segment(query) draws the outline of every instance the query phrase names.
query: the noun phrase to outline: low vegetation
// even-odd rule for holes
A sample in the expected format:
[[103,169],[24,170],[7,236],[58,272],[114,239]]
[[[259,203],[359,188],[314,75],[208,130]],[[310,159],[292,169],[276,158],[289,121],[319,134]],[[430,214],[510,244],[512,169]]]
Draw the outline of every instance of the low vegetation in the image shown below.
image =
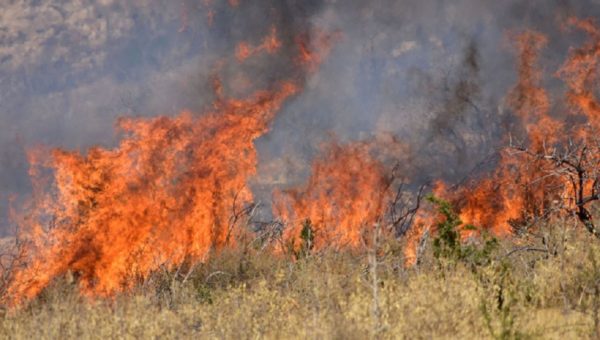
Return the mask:
[[[390,338],[488,338],[492,339],[563,338],[600,338],[600,245],[595,238],[572,221],[556,220],[514,238],[501,240],[485,237],[458,242],[454,230],[463,226],[445,202],[431,198],[446,216],[446,222],[438,225],[440,232],[423,241],[424,248],[417,265],[408,268],[404,265],[403,242],[374,237],[369,249],[346,251],[326,250],[315,252],[305,245],[300,253],[292,251],[276,255],[257,246],[255,242],[214,253],[207,262],[194,266],[187,264],[175,269],[159,271],[139,283],[133,291],[108,299],[92,299],[79,295],[76,274],[68,273],[48,287],[37,299],[19,308],[5,309],[0,320],[0,338],[220,338],[337,338],[341,339]],[[306,221],[304,234],[310,235],[310,222]]]

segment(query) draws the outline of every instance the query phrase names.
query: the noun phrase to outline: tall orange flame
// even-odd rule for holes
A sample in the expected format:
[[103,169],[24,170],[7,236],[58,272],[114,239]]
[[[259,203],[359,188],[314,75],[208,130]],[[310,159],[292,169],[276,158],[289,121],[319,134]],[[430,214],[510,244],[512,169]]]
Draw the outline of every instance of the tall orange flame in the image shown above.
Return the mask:
[[[586,118],[588,122],[596,131],[600,126],[600,103],[595,92],[600,82],[600,29],[592,19],[582,20],[576,18],[572,18],[567,21],[569,25],[585,32],[590,38],[588,42],[579,48],[571,49],[570,55],[557,74],[564,80],[568,87],[567,99],[571,105],[574,114],[583,114]],[[579,132],[584,133],[583,128]]]
[[[528,164],[518,157],[502,151],[497,169],[490,176],[469,182],[461,187],[450,190],[441,185],[438,194],[451,200],[460,211],[459,215],[463,223],[490,230],[496,234],[509,234],[512,230],[510,222],[531,215],[536,215],[547,200],[544,196],[543,188],[547,183],[539,180],[545,176],[535,164]],[[543,35],[528,31],[515,36],[515,43],[519,58],[518,68],[519,80],[508,96],[508,102],[521,122],[528,137],[530,146],[539,150],[547,140],[552,139],[560,125],[548,115],[550,105],[547,93],[541,86],[541,72],[536,68],[540,50],[546,45],[547,41]],[[475,231],[467,230],[463,232],[463,238],[472,235]]]
[[221,100],[216,102],[212,111],[198,117],[186,111],[174,118],[162,117],[148,119],[121,119],[118,126],[127,135],[116,149],[93,148],[85,155],[56,149],[47,159],[32,159],[33,175],[42,173],[45,167],[54,171],[55,190],[40,196],[25,231],[33,243],[29,250],[31,257],[25,269],[17,272],[8,294],[16,300],[35,297],[52,279],[71,270],[79,279],[81,291],[88,294],[106,296],[130,287],[161,265],[172,267],[187,259],[198,260],[205,258],[211,249],[222,247],[231,241],[232,226],[230,219],[232,212],[251,201],[253,196],[246,182],[256,171],[256,151],[252,142],[267,131],[269,124],[285,99],[297,92],[297,87],[288,81],[275,92],[258,92],[247,100]]
[[[542,74],[537,67],[540,50],[547,44],[547,38],[538,32],[527,32],[514,36],[515,44],[519,58],[518,69],[519,79],[517,84],[509,94],[507,100],[525,130],[526,136],[525,146],[528,154],[510,153],[510,149],[502,151],[497,169],[490,175],[457,188],[439,190],[438,194],[451,200],[460,211],[460,218],[464,223],[491,230],[498,235],[511,233],[511,222],[544,215],[556,201],[565,207],[575,208],[570,191],[572,187],[568,180],[558,175],[544,157],[531,158],[531,155],[549,155],[562,145],[590,137],[589,133],[600,128],[600,104],[596,98],[595,89],[600,82],[599,68],[600,62],[600,30],[592,20],[569,19],[568,24],[586,32],[591,38],[582,48],[571,49],[569,57],[557,74],[565,81],[568,87],[567,100],[570,105],[570,113],[583,115],[587,124],[575,124],[568,128],[549,113],[550,99],[541,84]],[[583,186],[583,190],[592,192],[591,181]],[[463,236],[471,235],[472,231],[466,231]],[[596,161],[589,161],[590,165]]]
[[319,158],[312,164],[312,174],[306,185],[298,188],[290,189],[276,195],[274,212],[289,224],[283,239],[298,246],[302,225],[305,220],[310,220],[315,236],[314,245],[317,250],[329,246],[336,248],[345,247],[356,247],[360,245],[362,232],[371,228],[381,218],[391,193],[385,166],[370,153],[370,144],[357,142],[347,145],[331,144]]

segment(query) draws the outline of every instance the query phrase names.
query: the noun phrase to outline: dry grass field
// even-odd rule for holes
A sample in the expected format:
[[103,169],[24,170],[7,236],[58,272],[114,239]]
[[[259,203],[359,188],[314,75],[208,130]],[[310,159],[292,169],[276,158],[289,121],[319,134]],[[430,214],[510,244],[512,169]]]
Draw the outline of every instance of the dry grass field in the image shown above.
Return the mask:
[[[280,339],[292,338],[333,339],[401,338],[412,339],[450,338],[545,339],[600,338],[600,243],[578,226],[563,221],[545,226],[537,233],[498,242],[491,252],[478,256],[457,256],[434,254],[436,237],[427,241],[418,265],[408,268],[404,266],[403,244],[393,240],[380,242],[375,249],[339,252],[327,250],[296,258],[286,254],[277,255],[249,247],[221,250],[205,263],[189,268],[158,272],[138,284],[132,292],[105,299],[83,297],[78,293],[76,278],[71,272],[56,281],[35,300],[18,308],[5,310],[0,321],[0,337],[10,339],[68,338],[87,339],[116,338],[167,338]],[[470,247],[482,249],[474,240]]]

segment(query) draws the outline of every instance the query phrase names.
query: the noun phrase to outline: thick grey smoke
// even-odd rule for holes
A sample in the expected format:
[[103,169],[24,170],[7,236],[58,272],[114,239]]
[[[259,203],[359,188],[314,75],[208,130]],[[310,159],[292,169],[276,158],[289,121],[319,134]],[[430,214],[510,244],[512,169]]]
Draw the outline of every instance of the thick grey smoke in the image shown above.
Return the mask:
[[[503,99],[515,80],[514,59],[507,37],[508,32],[529,29],[541,31],[553,37],[543,57],[551,71],[564,57],[575,38],[560,27],[567,16],[587,17],[600,15],[600,2],[593,0],[541,0],[525,1],[459,0],[455,1],[381,0],[368,1],[336,0],[241,0],[236,8],[227,1],[96,0],[72,1],[46,0],[2,1],[0,15],[0,192],[0,220],[6,220],[6,198],[14,192],[24,198],[29,189],[25,150],[37,144],[84,150],[92,145],[112,146],[118,138],[113,129],[115,118],[125,115],[140,116],[175,114],[184,108],[199,112],[214,99],[209,79],[218,72],[229,94],[242,96],[257,89],[272,87],[285,78],[305,78],[305,90],[288,104],[275,121],[271,133],[257,141],[261,160],[255,186],[265,200],[273,185],[290,185],[302,180],[308,172],[310,160],[332,133],[344,140],[371,138],[385,131],[411,146],[411,162],[405,166],[408,176],[424,181],[430,178],[460,179],[492,154],[512,126],[510,112],[504,108]],[[293,64],[296,37],[316,29],[343,34],[318,73],[305,75]],[[263,55],[241,64],[234,61],[236,44],[243,40],[257,45],[269,32],[275,26],[284,46],[277,55]],[[551,87],[560,87],[553,79],[546,79]],[[216,70],[217,61],[225,61],[223,68]]]
[[[577,45],[583,37],[563,28],[565,19],[573,15],[583,18],[598,16],[600,5],[597,1],[495,1],[468,0],[446,1],[376,1],[331,1],[312,20],[315,24],[343,32],[344,36],[318,74],[309,81],[307,90],[280,115],[270,135],[264,138],[264,170],[259,174],[268,174],[270,161],[280,163],[276,176],[288,176],[282,182],[297,182],[306,176],[306,166],[316,151],[315,146],[330,137],[323,131],[332,131],[339,137],[349,140],[370,138],[384,132],[396,135],[398,139],[410,145],[409,164],[403,164],[406,175],[419,182],[440,178],[457,182],[477,169],[493,166],[496,150],[507,142],[505,137],[517,127],[510,111],[505,104],[505,96],[516,82],[515,55],[509,36],[527,29],[540,31],[552,38],[543,53],[543,67],[547,72],[546,85],[558,93],[561,87],[552,75],[568,53],[569,47]],[[283,166],[287,171],[278,171]]]

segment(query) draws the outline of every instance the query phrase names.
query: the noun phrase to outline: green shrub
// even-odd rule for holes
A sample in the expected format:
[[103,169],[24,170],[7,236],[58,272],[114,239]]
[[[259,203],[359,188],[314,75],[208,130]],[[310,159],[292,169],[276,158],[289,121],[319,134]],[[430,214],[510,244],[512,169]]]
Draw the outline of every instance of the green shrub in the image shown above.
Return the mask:
[[436,226],[438,231],[433,239],[433,253],[435,258],[439,260],[444,259],[453,262],[464,262],[476,266],[488,264],[491,262],[492,255],[498,246],[498,240],[485,231],[481,233],[482,244],[478,244],[472,243],[468,244],[464,244],[461,239],[460,230],[482,230],[470,225],[464,225],[459,216],[448,201],[429,195],[426,199],[434,204],[443,218]]

